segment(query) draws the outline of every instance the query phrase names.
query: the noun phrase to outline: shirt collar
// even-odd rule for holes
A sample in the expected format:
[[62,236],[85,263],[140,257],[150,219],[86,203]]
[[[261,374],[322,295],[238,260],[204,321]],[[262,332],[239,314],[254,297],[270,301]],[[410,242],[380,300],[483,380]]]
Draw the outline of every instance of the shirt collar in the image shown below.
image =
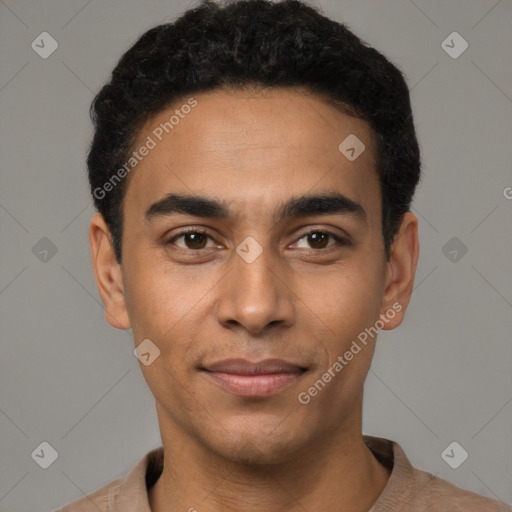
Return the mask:
[[[379,461],[391,470],[390,477],[386,486],[377,500],[368,512],[381,512],[392,510],[398,496],[400,501],[406,503],[413,500],[415,493],[422,489],[415,489],[414,469],[400,446],[396,443],[386,439],[364,435],[363,440]],[[162,473],[164,458],[163,446],[152,450],[143,456],[132,469],[110,492],[108,496],[108,512],[151,512],[148,497],[148,491],[156,482]]]

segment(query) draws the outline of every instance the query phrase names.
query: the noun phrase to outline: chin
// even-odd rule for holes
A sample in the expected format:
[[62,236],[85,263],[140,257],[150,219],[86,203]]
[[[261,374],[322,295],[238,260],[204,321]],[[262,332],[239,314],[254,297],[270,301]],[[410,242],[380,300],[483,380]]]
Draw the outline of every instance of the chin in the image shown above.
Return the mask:
[[293,454],[296,454],[296,450],[289,443],[272,443],[267,441],[264,445],[255,439],[246,441],[245,443],[219,454],[224,458],[243,465],[260,466],[277,465],[289,462],[293,458]]
[[[222,458],[241,464],[256,465],[275,465],[289,462],[295,458],[302,447],[306,446],[312,441],[305,434],[285,429],[285,425],[274,422],[270,425],[264,425],[260,422],[250,425],[242,425],[238,424],[236,428],[232,425],[221,429],[216,434],[223,437],[217,440],[210,438],[207,445]],[[225,432],[230,432],[229,436]]]

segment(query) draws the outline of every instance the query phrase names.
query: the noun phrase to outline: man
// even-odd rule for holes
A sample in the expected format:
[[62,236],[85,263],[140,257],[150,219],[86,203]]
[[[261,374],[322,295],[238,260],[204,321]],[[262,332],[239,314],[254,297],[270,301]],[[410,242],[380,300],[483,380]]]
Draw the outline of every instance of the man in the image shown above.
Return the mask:
[[379,330],[396,328],[402,321],[411,295],[419,251],[417,218],[408,210],[420,175],[420,160],[407,87],[398,69],[344,27],[298,1],[272,2],[249,0],[221,6],[207,0],[172,23],[149,29],[121,59],[111,78],[95,99],[92,111],[96,129],[88,160],[91,189],[98,212],[91,221],[90,234],[94,272],[109,323],[120,329],[132,329],[144,377],[155,399],[163,447],[149,452],[126,476],[59,510],[63,511],[170,512],[179,511],[404,511],[473,512],[510,510],[506,505],[458,488],[445,481],[412,467],[398,443],[361,434],[363,389]]

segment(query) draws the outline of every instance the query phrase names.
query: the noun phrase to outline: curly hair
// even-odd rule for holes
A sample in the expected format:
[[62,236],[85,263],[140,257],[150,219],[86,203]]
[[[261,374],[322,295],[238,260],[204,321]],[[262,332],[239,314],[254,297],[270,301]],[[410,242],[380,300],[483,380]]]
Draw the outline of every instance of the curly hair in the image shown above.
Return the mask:
[[123,221],[122,208],[127,179],[104,194],[96,193],[130,157],[135,141],[143,124],[178,99],[194,93],[209,91],[223,87],[245,88],[252,85],[267,87],[301,87],[327,98],[336,109],[343,105],[356,117],[368,122],[377,140],[377,169],[382,199],[382,229],[386,258],[405,212],[409,211],[414,192],[420,178],[420,152],[415,132],[408,88],[401,72],[383,55],[353,34],[345,25],[327,18],[316,9],[300,0],[234,0],[221,5],[211,0],[203,0],[198,6],[187,11],[172,23],[161,24],[145,32],[121,58],[113,71],[109,81],[94,98],[90,112],[95,129],[87,160],[90,187],[95,206],[102,215],[110,231],[117,261],[121,263]]

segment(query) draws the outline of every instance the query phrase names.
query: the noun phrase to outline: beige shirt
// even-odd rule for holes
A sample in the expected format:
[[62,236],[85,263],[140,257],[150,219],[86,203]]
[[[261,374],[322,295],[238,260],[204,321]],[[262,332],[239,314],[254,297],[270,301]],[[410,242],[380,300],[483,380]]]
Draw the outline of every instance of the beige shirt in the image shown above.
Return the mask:
[[[368,512],[512,512],[512,508],[502,503],[459,488],[446,481],[426,472],[414,468],[399,445],[393,441],[364,435],[364,441],[380,462],[391,470],[391,475],[385,488],[377,500]],[[72,502],[54,512],[151,512],[148,500],[148,490],[156,483],[163,469],[163,446],[149,452],[137,463],[125,477],[116,480],[89,495]]]

